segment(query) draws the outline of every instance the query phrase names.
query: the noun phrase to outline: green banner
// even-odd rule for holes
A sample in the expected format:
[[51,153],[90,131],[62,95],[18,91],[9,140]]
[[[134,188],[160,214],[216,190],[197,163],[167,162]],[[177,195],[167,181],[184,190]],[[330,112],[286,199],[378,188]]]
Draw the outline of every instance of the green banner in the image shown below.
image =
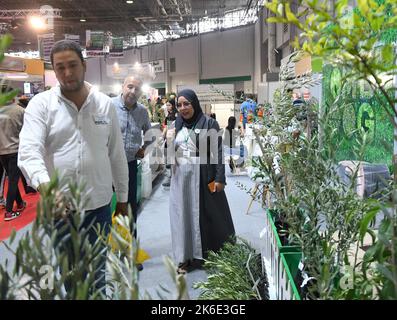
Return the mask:
[[[378,99],[364,81],[353,82],[349,80],[343,85],[345,75],[349,71],[343,68],[326,65],[323,70],[323,103],[326,111],[335,103],[339,106],[338,111],[332,117],[333,127],[338,129],[338,133],[332,142],[336,150],[337,160],[356,160],[354,154],[353,150],[355,146],[357,136],[362,129],[366,132],[369,139],[369,143],[366,149],[365,155],[363,160],[372,163],[383,163],[390,166],[392,162],[393,148],[393,126],[382,104],[387,102]],[[356,129],[360,129],[353,134],[351,133]]]
[[123,57],[124,53],[123,52],[123,37],[112,37],[111,41],[111,45],[109,51],[109,57]]

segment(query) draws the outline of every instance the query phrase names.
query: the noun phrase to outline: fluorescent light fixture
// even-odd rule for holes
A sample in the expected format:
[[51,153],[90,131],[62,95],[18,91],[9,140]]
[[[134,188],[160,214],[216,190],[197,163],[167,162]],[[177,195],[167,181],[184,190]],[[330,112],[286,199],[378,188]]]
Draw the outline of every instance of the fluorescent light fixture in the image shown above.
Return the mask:
[[29,75],[26,73],[1,73],[0,71],[0,77],[1,79],[10,80],[24,80],[29,78]]
[[134,1],[130,0],[127,0],[126,3],[129,4],[133,4]]

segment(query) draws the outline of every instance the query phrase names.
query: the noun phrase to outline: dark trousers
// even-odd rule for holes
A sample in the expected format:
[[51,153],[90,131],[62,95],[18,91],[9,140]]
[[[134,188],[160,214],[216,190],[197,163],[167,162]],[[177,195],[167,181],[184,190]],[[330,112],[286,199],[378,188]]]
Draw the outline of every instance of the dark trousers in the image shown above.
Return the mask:
[[134,232],[134,236],[136,239],[137,235],[137,215],[138,217],[137,209],[138,211],[137,202],[137,160],[132,160],[134,161],[128,162],[129,178],[129,184],[128,203],[130,204],[134,221],[134,225],[135,227]]
[[[97,227],[98,223],[101,231],[107,238],[112,223],[111,218],[111,209],[110,204],[93,210],[87,211],[85,218],[79,230],[88,228],[88,237],[89,243],[93,245],[98,240]],[[76,258],[73,250],[73,244],[71,239],[64,241],[66,235],[71,233],[70,228],[78,229],[73,224],[72,217],[68,221],[60,220],[56,222],[56,227],[59,232],[54,245],[61,251],[66,251],[69,262],[69,268],[71,269],[80,261],[75,261]],[[106,270],[106,252],[100,256],[99,265],[95,274],[95,282],[96,280],[95,290],[102,290],[103,295],[106,295],[106,280],[105,276]],[[72,285],[70,282],[65,281],[65,289],[69,293]],[[86,253],[81,249],[80,257],[83,257]],[[65,226],[65,224],[68,224],[64,232],[60,232]],[[103,244],[101,248],[105,248],[105,244]]]
[[1,163],[1,160],[0,162],[0,198],[3,198],[4,187],[5,177],[5,171]]
[[18,183],[21,173],[17,165],[17,153],[13,153],[15,154],[0,155],[0,161],[8,176],[8,190],[6,200],[6,211],[11,213],[15,200],[18,206],[22,204],[22,198],[18,187]]

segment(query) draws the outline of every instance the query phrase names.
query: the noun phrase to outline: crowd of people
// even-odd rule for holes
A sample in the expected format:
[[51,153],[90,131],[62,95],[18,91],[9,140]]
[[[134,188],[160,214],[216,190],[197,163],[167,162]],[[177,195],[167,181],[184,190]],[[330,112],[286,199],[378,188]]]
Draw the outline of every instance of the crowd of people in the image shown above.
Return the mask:
[[[142,141],[142,132],[150,131],[151,125],[147,109],[138,102],[142,92],[143,78],[132,76],[125,78],[121,95],[111,98],[100,92],[85,80],[86,65],[80,46],[73,41],[63,40],[54,44],[51,54],[51,62],[59,85],[34,96],[24,108],[11,100],[3,107],[0,123],[1,136],[0,143],[0,160],[8,176],[8,187],[5,218],[11,220],[19,217],[26,206],[18,189],[19,177],[26,179],[28,185],[43,194],[56,170],[65,180],[84,181],[90,197],[85,209],[86,213],[83,226],[98,225],[106,236],[109,232],[111,223],[111,200],[114,192],[117,198],[115,215],[127,215],[129,205],[133,215],[132,231],[137,238],[136,224],[138,209],[136,200],[137,184],[137,161],[145,156],[146,149],[153,141]],[[163,127],[163,138],[167,144],[165,150],[173,149],[181,151],[168,153],[166,157],[176,156],[169,169],[170,203],[169,211],[171,226],[172,246],[179,273],[185,273],[201,266],[209,251],[218,251],[226,241],[232,241],[235,231],[226,195],[224,189],[226,184],[222,137],[214,141],[199,133],[203,130],[221,131],[215,119],[204,114],[196,94],[191,90],[183,90],[167,101]],[[199,145],[212,144],[204,156],[210,160],[204,164],[200,163]],[[71,232],[70,228],[75,228],[66,220],[55,221],[58,228],[64,232]],[[70,243],[63,241],[58,243],[70,256],[74,254]],[[103,269],[96,275],[98,287],[103,285],[105,273]],[[88,238],[93,244],[99,236],[93,227]],[[74,212],[71,206],[70,215]],[[137,266],[140,271],[143,266]]]
[[[6,207],[4,220],[8,221],[18,218],[26,207],[18,186],[19,178],[23,181],[25,193],[34,192],[44,193],[56,170],[65,180],[84,181],[90,197],[85,209],[86,214],[83,226],[99,225],[105,235],[109,234],[112,221],[111,200],[115,193],[117,200],[114,215],[128,215],[129,207],[132,213],[131,232],[136,239],[139,207],[137,200],[137,172],[138,160],[143,159],[148,152],[149,146],[157,139],[143,139],[141,135],[151,131],[151,119],[147,107],[138,102],[142,94],[143,78],[134,74],[125,78],[121,93],[117,96],[110,97],[100,92],[85,80],[86,65],[80,46],[73,41],[63,40],[54,44],[51,54],[51,62],[59,85],[36,95],[30,101],[25,97],[10,100],[2,107],[0,121],[0,206]],[[240,122],[233,116],[229,117],[227,127],[222,132],[214,113],[206,115],[195,92],[189,89],[184,89],[159,101],[156,110],[161,116],[161,138],[164,143],[164,156],[167,172],[163,186],[169,190],[169,212],[173,252],[179,273],[185,273],[201,267],[211,250],[216,252],[228,241],[234,241],[235,230],[225,191],[226,180],[224,159],[225,155],[230,157],[229,165],[232,172],[237,168],[233,160],[239,142],[244,136],[247,126],[263,116],[263,109],[249,94],[240,107]],[[60,220],[55,223],[62,232],[74,227],[66,220]],[[74,254],[70,243],[63,241],[59,243],[70,256]],[[88,239],[94,244],[98,236],[96,229],[92,228]],[[103,285],[105,274],[103,270],[97,275],[99,288]],[[3,188],[6,173],[8,177],[8,191],[3,200]],[[2,93],[7,94],[11,89],[3,86]],[[137,265],[138,270],[143,270],[143,265]],[[236,155],[241,156],[239,149]]]

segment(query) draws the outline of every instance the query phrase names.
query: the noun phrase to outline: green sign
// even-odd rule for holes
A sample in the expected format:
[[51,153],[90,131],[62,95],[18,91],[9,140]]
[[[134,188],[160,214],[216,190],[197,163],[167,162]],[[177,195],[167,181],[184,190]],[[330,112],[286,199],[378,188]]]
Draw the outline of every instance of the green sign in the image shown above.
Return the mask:
[[356,160],[353,152],[358,135],[365,131],[369,141],[363,160],[373,163],[383,163],[391,165],[392,161],[393,147],[393,126],[387,114],[382,107],[381,102],[372,93],[372,92],[364,82],[360,82],[344,81],[344,75],[349,71],[342,68],[338,68],[330,65],[325,65],[323,71],[323,107],[327,110],[335,104],[339,107],[338,112],[331,114],[332,118],[332,126],[337,129],[338,133],[332,142],[336,151],[337,161],[348,160]]

